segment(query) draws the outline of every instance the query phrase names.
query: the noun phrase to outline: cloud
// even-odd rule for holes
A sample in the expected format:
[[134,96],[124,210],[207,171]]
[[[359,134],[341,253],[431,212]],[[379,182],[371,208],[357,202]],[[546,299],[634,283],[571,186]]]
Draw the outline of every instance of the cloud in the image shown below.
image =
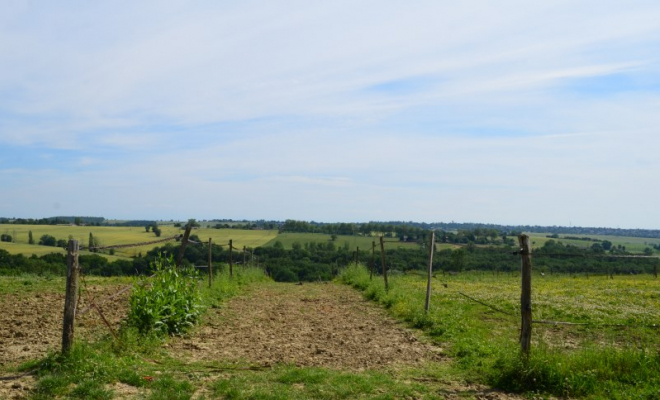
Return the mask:
[[640,212],[611,212],[651,208],[658,191],[647,183],[658,166],[657,157],[660,96],[658,4],[639,0],[627,4],[559,1],[550,3],[469,1],[457,3],[422,1],[415,4],[341,1],[324,4],[294,1],[232,3],[124,2],[109,4],[53,3],[37,7],[18,2],[8,4],[0,17],[0,169],[23,173],[24,181],[0,174],[15,207],[0,208],[0,214],[38,214],[56,201],[74,213],[143,217],[180,217],[196,193],[215,199],[212,203],[195,202],[200,213],[215,218],[219,208],[234,210],[233,217],[304,218],[319,220],[378,219],[458,220],[561,224],[569,220],[591,224],[658,226],[660,221]]

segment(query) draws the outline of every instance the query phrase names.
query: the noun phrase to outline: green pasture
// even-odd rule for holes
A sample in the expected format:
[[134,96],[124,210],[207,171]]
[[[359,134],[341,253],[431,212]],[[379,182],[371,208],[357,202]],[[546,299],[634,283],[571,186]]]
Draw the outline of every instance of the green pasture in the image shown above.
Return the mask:
[[365,297],[379,303],[389,310],[393,316],[427,332],[435,342],[442,346],[454,361],[450,373],[464,376],[465,380],[480,382],[504,390],[539,395],[543,398],[548,394],[564,398],[658,398],[660,394],[660,364],[658,324],[660,320],[660,281],[651,275],[617,276],[612,280],[605,276],[596,277],[556,275],[542,277],[535,274],[532,280],[532,312],[534,320],[566,322],[582,325],[549,324],[533,323],[530,358],[521,357],[518,343],[520,330],[520,274],[464,273],[457,275],[436,275],[433,284],[430,312],[424,313],[426,279],[422,276],[395,274],[389,277],[389,291],[385,290],[382,278],[370,279],[365,267],[348,267],[341,277],[342,281],[364,292]]
[[[37,245],[32,245],[21,243],[16,243],[0,242],[0,249],[6,250],[11,254],[22,254],[27,257],[34,255],[38,257],[48,254],[55,253],[62,254],[66,254],[66,250],[58,247]],[[110,261],[114,261],[120,259],[124,259],[128,258],[118,255],[101,254]],[[95,254],[87,251],[80,251],[81,256]]]
[[[293,244],[297,242],[302,245],[313,242],[320,243],[330,242],[332,240],[331,235],[319,233],[279,233],[276,237],[269,241],[265,246],[272,246],[279,241],[285,249],[291,249]],[[338,235],[334,242],[337,247],[347,247],[352,251],[359,247],[362,251],[369,251],[372,246],[372,242],[376,242],[376,250],[379,251],[379,237],[371,237],[355,235]],[[413,249],[419,248],[418,243],[406,242],[400,242],[395,238],[384,238],[385,249],[396,249],[400,248]],[[455,246],[448,244],[436,244],[438,249],[452,248]]]
[[[29,232],[32,231],[34,242],[38,243],[41,236],[45,234],[53,236],[57,239],[66,239],[70,237],[79,241],[81,246],[87,246],[90,233],[99,240],[101,246],[128,244],[153,241],[184,233],[182,229],[171,225],[161,225],[162,232],[160,238],[155,236],[154,232],[146,232],[145,227],[113,227],[50,225],[22,225],[0,224],[0,232],[11,235],[16,243],[8,243],[0,242],[0,247],[8,251],[12,254],[23,254],[27,256],[32,254],[41,255],[54,252],[63,253],[64,251],[54,247],[34,245],[29,245]],[[268,230],[209,229],[205,228],[192,230],[192,235],[196,235],[202,240],[207,242],[210,237],[215,244],[227,244],[231,238],[235,247],[242,248],[242,246],[253,247],[261,246],[276,237],[278,231]],[[105,256],[112,261],[118,258],[132,257],[150,250],[159,244],[152,244],[143,246],[115,250],[115,256]]]
[[660,239],[619,236],[595,235],[561,234],[559,234],[559,239],[548,238],[547,236],[552,235],[549,233],[526,233],[531,239],[533,248],[538,248],[543,246],[547,241],[551,240],[584,248],[590,247],[597,242],[571,239],[565,239],[564,236],[587,237],[603,241],[607,240],[613,243],[614,246],[625,246],[627,251],[635,253],[642,253],[646,247],[651,247],[655,244],[660,244]]

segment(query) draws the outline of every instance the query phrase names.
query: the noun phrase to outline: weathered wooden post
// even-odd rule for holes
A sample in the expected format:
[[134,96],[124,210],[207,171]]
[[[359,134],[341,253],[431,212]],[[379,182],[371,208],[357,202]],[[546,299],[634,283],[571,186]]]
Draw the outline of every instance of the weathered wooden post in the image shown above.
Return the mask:
[[182,261],[189,238],[192,227],[191,224],[187,224],[185,229],[178,255],[176,261],[176,267],[179,268],[182,262]]
[[212,284],[212,238],[209,238],[208,243],[209,248],[208,253],[208,272],[209,284],[209,288],[211,288]]
[[385,260],[385,256],[384,243],[383,236],[380,236],[381,257],[382,267],[383,276],[384,280],[385,289],[387,292],[389,288],[388,284],[387,273],[386,263]]
[[425,306],[425,312],[428,313],[430,306],[431,291],[432,269],[434,252],[435,232],[431,232],[431,236],[429,254],[428,274],[427,281],[427,288]]
[[522,261],[521,264],[521,326],[520,341],[522,353],[525,357],[529,356],[531,343],[532,325],[531,281],[532,277],[531,250],[528,235],[519,235],[520,252]]
[[80,270],[78,260],[79,244],[77,240],[70,239],[68,243],[67,252],[67,269],[66,292],[64,311],[62,339],[62,354],[68,354],[73,344],[74,338],[74,327],[79,287],[79,282],[78,282]]
[[230,273],[230,277],[233,277],[233,241],[231,238],[229,241],[229,261]]
[[372,280],[375,266],[375,241],[372,241],[372,249],[370,265],[370,280]]

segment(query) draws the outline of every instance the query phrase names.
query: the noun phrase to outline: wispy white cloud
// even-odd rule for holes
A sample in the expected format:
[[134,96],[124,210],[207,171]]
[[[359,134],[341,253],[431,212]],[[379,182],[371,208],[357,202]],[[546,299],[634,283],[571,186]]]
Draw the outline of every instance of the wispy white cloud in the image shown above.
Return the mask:
[[[334,2],[321,5],[298,1],[230,3],[124,2],[109,4],[51,3],[37,7],[21,2],[8,3],[0,17],[0,172],[14,207],[0,208],[0,214],[45,215],[55,201],[69,212],[122,217],[184,217],[196,192],[215,201],[194,203],[201,217],[217,217],[220,210],[234,210],[230,217],[301,218],[321,220],[376,219],[460,220],[526,223],[613,225],[658,227],[660,220],[640,211],[610,212],[651,208],[658,191],[648,183],[660,166],[653,151],[660,145],[656,127],[660,125],[660,58],[655,50],[660,42],[660,5],[649,1],[619,3],[555,1],[550,3],[469,1],[463,2]],[[635,82],[634,91],[622,85],[608,89],[613,75]],[[578,83],[598,78],[606,90],[589,91]],[[168,193],[156,199],[144,193]],[[20,170],[22,179],[9,178]]]

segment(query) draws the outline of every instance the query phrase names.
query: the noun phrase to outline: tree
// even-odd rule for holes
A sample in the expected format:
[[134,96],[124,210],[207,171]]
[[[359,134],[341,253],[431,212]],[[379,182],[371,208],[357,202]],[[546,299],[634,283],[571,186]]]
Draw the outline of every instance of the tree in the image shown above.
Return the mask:
[[89,238],[88,246],[90,249],[90,251],[94,252],[98,251],[96,249],[92,249],[100,246],[100,240],[99,242],[98,238],[94,237],[92,233],[90,231]]
[[151,225],[146,225],[145,227],[145,231],[148,233],[150,231],[151,227]]
[[331,241],[333,241],[333,242],[337,239],[337,235],[336,234],[332,234],[331,237]]
[[3,234],[1,235],[0,236],[0,241],[5,242],[12,242],[12,236],[8,234]]
[[36,242],[34,240],[32,231],[30,229],[28,236],[28,242],[31,246],[32,245]]
[[43,235],[42,235],[39,241],[40,246],[41,245],[50,246],[56,246],[57,244],[57,239],[51,235],[45,234]]
[[153,233],[157,236],[155,237],[160,237],[162,232],[160,228],[161,227],[155,226],[152,227]]
[[456,271],[461,271],[465,268],[466,260],[466,253],[465,251],[462,247],[461,249],[455,250],[452,252],[451,257],[451,264],[452,268]]
[[78,226],[82,225],[83,222],[81,218],[79,217],[75,217],[74,220],[74,224]]

